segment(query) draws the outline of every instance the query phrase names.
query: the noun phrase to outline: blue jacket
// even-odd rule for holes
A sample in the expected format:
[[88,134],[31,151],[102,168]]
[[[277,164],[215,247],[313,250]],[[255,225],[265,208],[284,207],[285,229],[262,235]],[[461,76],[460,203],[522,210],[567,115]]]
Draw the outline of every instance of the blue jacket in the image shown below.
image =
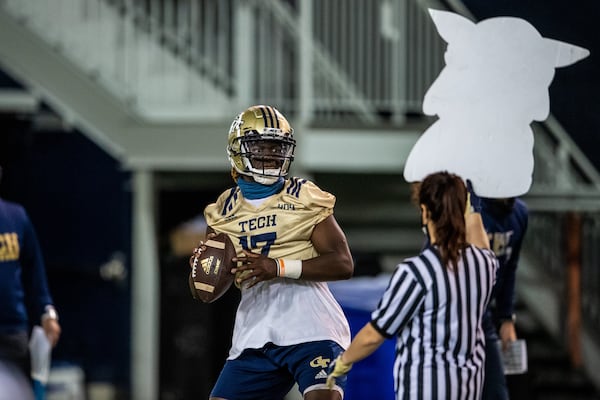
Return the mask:
[[38,324],[46,306],[53,304],[48,287],[44,263],[34,228],[31,223],[26,211],[22,206],[0,199],[0,333],[14,333],[29,330],[29,316],[34,319],[33,323]]
[[490,246],[499,260],[499,267],[497,273],[497,278],[492,297],[493,314],[496,319],[510,319],[514,312],[515,278],[522,245],[527,228],[528,220],[528,212],[526,204],[521,199],[515,199],[514,204],[509,210],[498,205],[498,201],[482,198],[482,208],[481,213],[484,225],[490,240]]

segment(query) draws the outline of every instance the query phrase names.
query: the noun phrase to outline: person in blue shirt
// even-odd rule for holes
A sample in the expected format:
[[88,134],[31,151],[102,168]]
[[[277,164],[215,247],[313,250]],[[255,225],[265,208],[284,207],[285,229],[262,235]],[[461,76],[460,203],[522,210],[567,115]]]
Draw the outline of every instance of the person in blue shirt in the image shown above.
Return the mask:
[[34,324],[42,326],[52,346],[56,345],[62,332],[48,286],[44,262],[34,228],[25,209],[20,205],[0,198],[0,361],[16,366],[26,377],[30,376],[30,358],[28,346],[30,330]]
[[499,199],[479,198],[471,192],[471,200],[474,206],[480,208],[484,226],[490,240],[490,246],[499,261],[499,266],[490,304],[487,309],[482,322],[486,341],[486,352],[485,377],[483,395],[483,400],[508,400],[509,394],[500,355],[500,350],[497,345],[499,339],[502,344],[502,348],[506,348],[508,343],[517,339],[515,327],[514,301],[515,297],[516,271],[524,238],[527,230],[528,220],[528,210],[526,205],[520,198],[507,198]]

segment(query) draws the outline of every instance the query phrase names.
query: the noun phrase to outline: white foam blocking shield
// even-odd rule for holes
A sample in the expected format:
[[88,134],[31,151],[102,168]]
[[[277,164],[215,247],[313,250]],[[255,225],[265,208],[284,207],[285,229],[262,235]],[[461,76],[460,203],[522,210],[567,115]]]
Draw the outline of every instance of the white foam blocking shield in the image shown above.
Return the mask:
[[405,164],[404,177],[409,182],[420,181],[431,173],[445,170],[471,180],[476,193],[483,197],[498,198],[518,196],[526,193],[531,186],[534,164],[533,151],[534,139],[530,124],[534,121],[543,121],[549,116],[549,90],[556,68],[568,66],[588,56],[590,51],[580,47],[544,37],[527,21],[512,17],[495,17],[475,23],[455,13],[430,9],[429,12],[440,35],[448,45],[445,55],[445,66],[424,96],[423,110],[426,115],[437,116],[438,120],[422,134],[412,149]]

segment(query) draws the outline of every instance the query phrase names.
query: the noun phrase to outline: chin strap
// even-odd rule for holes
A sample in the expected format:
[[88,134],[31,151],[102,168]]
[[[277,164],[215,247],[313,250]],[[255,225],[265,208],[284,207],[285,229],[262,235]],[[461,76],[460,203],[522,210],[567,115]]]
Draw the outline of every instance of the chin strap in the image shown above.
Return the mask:
[[233,180],[233,181],[237,183],[237,181],[240,175],[239,174],[236,169],[232,167],[231,169],[231,173],[230,173]]
[[247,181],[240,177],[237,179],[237,183],[243,195],[246,199],[253,200],[258,199],[265,198],[280,192],[283,187],[285,182],[284,178],[280,177],[274,184],[270,185],[265,185],[252,181]]

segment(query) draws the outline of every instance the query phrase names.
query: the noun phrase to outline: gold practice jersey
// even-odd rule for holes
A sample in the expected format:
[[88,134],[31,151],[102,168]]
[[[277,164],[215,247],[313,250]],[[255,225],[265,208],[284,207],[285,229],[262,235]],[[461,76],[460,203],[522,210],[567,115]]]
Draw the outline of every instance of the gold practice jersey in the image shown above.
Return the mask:
[[[264,254],[271,258],[283,258],[301,260],[309,259],[318,255],[310,239],[314,226],[332,214],[336,197],[318,188],[313,182],[298,178],[291,178],[285,182],[283,189],[278,193],[267,198],[256,207],[244,198],[239,188],[235,187],[221,194],[216,202],[207,206],[204,213],[207,224],[216,231],[228,234],[240,255],[243,248]],[[350,333],[348,324],[340,306],[334,298],[325,282],[314,282],[285,278],[277,278],[257,284],[249,289],[242,287],[242,294],[237,313],[229,359],[236,358],[245,348],[260,348],[269,342],[282,346],[318,340],[333,340],[345,348],[349,345]]]

